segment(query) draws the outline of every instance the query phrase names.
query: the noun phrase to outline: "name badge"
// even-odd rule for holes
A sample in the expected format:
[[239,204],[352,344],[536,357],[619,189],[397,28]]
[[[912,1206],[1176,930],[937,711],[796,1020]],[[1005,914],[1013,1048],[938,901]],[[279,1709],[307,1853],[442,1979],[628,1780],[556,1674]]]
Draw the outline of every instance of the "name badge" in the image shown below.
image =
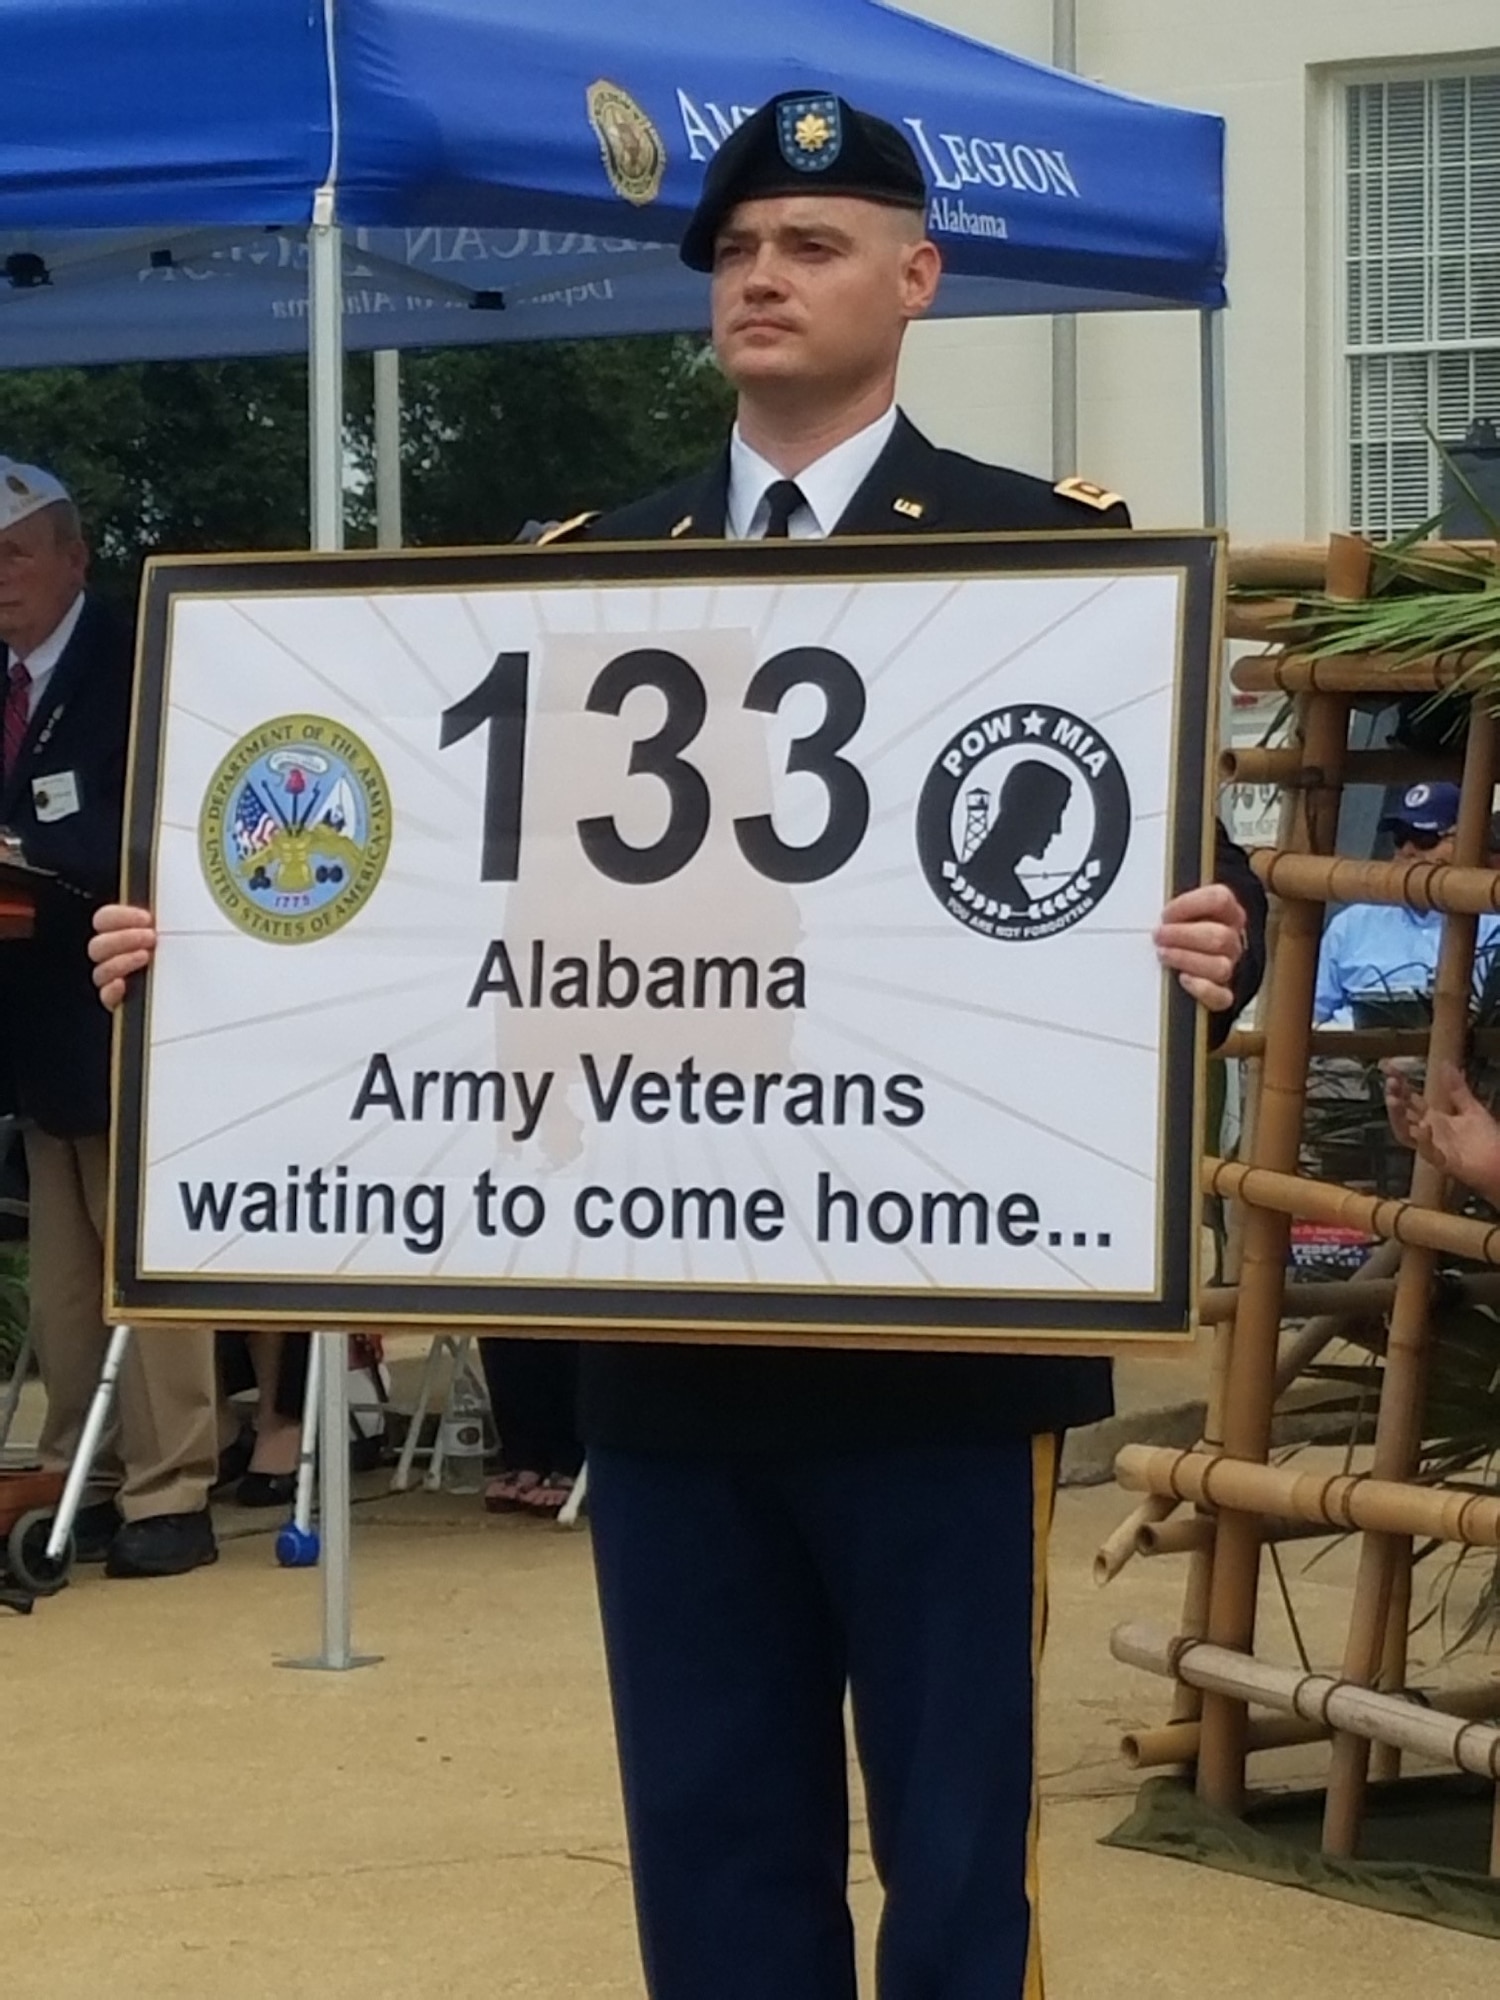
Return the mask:
[[41,823],[55,822],[77,813],[81,809],[77,774],[73,770],[36,777],[32,781],[33,801],[36,818]]

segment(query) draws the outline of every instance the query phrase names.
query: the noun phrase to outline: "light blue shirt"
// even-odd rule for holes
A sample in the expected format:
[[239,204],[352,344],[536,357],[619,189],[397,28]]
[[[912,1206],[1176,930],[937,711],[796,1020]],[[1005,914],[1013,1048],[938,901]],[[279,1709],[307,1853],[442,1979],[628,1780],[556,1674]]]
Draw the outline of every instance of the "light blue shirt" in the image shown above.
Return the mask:
[[[1353,1026],[1353,1002],[1430,993],[1434,984],[1443,923],[1441,912],[1417,912],[1408,908],[1364,904],[1344,907],[1333,916],[1324,930],[1318,965],[1314,1014],[1315,1025]],[[1473,988],[1477,997],[1500,943],[1500,916],[1488,915],[1479,919]]]

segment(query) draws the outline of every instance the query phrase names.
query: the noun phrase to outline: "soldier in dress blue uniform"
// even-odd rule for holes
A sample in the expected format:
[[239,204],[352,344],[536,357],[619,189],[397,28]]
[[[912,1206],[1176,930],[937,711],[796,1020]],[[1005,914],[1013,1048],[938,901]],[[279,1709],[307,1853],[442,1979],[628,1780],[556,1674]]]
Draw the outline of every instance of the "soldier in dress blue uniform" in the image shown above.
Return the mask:
[[[1109,1369],[1096,1361],[625,1344],[583,1347],[581,1401],[598,1571],[647,1985],[654,2000],[854,2000],[855,1963],[846,1893],[849,1830],[843,1703],[850,1697],[876,1867],[886,1894],[877,1961],[881,2000],[1017,2000],[1041,1994],[1036,1912],[1034,1724],[1047,1534],[1060,1432],[1109,1412]],[[553,531],[616,540],[1127,527],[1124,503],[1081,480],[1052,485],[933,447],[896,408],[894,379],[904,328],[933,302],[941,259],[925,233],[923,173],[902,134],[831,95],[802,93],[771,102],[728,138],[711,164],[681,254],[711,275],[718,360],[739,392],[738,419],[723,455],[669,492]],[[1264,900],[1241,854],[1221,835],[1218,882],[1177,899],[1156,935],[1161,960],[1225,1026],[1259,981]],[[97,981],[110,1000],[155,948],[146,912],[114,909],[95,943]]]

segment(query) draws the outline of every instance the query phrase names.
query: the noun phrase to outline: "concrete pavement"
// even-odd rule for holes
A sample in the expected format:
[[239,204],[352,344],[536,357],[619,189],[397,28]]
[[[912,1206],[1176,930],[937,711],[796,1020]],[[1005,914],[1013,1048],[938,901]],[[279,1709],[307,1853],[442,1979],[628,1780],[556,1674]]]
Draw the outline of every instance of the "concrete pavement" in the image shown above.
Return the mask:
[[[0,1990],[13,2000],[333,2000],[420,1990],[458,2000],[632,2000],[641,1993],[586,1536],[482,1515],[475,1499],[414,1495],[362,1504],[356,1526],[356,1641],[387,1656],[380,1667],[339,1678],[280,1671],[272,1658],[313,1647],[317,1612],[314,1574],[280,1571],[252,1516],[225,1515],[225,1556],[216,1569],[164,1583],[110,1583],[92,1571],[28,1619],[0,1614],[0,1684],[6,1695],[4,1866],[0,1866]],[[1166,1690],[1111,1663],[1105,1637],[1119,1616],[1175,1617],[1181,1565],[1141,1563],[1103,1595],[1089,1581],[1088,1558],[1123,1502],[1106,1488],[1063,1494],[1055,1546],[1052,1638],[1044,1714],[1044,1893],[1050,2000],[1170,2000],[1211,1990],[1215,2000],[1391,2000],[1488,1992],[1500,1968],[1495,1945],[1199,1869],[1098,1848],[1134,1789],[1113,1754],[1120,1727],[1163,1714]],[[1297,1586],[1315,1646],[1334,1638],[1347,1610],[1348,1564],[1340,1557]],[[854,1895],[866,1951],[878,1905],[862,1824],[855,1825]],[[1284,1756],[1280,1771],[1316,1769],[1316,1752]],[[1286,1645],[1268,1611],[1267,1644]]]

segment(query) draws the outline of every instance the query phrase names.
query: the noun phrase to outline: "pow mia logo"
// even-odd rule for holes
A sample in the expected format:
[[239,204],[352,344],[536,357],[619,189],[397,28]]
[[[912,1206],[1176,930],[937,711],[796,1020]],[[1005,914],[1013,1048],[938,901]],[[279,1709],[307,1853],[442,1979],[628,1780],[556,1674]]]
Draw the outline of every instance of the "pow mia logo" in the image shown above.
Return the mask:
[[837,99],[829,94],[787,100],[777,107],[778,138],[781,155],[788,165],[801,172],[813,173],[822,171],[836,163],[842,148],[841,110]]
[[370,899],[382,875],[390,847],[391,806],[384,774],[368,747],[347,728],[319,716],[291,715],[269,721],[240,739],[216,768],[199,815],[199,852],[205,880],[216,904],[241,931],[267,942],[294,944],[318,940],[344,927]]
[[623,89],[601,78],[587,92],[590,122],[599,142],[605,170],[616,193],[635,206],[644,206],[655,200],[660,193],[666,166],[666,150],[656,126],[641,106]]
[[948,913],[965,926],[997,940],[1026,941],[1049,937],[1075,925],[1099,906],[1119,872],[1130,839],[1131,811],[1128,788],[1116,754],[1092,726],[1068,712],[1040,703],[998,708],[978,718],[950,740],[929,773],[918,803],[916,828],[919,859],[929,885]]

